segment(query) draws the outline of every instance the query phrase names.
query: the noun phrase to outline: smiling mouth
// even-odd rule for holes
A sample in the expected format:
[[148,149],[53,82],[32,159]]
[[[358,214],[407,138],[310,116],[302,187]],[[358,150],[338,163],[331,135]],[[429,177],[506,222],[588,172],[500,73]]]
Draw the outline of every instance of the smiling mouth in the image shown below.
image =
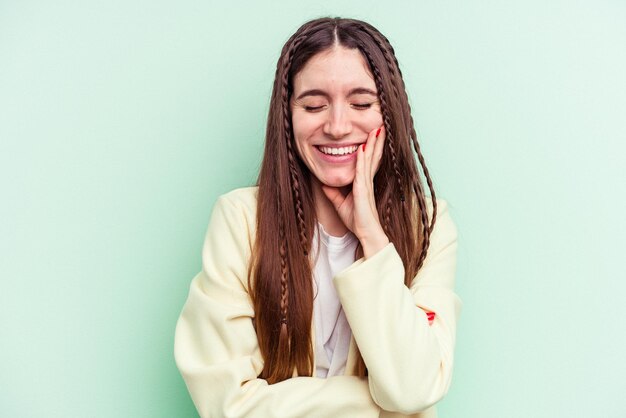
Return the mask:
[[340,147],[335,147],[315,146],[321,152],[327,155],[340,156],[348,155],[352,154],[357,151],[359,145],[350,145],[352,146]]

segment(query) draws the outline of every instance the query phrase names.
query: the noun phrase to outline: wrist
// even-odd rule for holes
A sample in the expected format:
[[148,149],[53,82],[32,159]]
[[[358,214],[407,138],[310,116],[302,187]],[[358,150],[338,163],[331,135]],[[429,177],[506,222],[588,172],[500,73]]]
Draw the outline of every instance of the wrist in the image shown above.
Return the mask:
[[363,251],[364,258],[367,259],[374,255],[385,247],[390,241],[384,232],[381,227],[380,230],[364,236],[359,238]]

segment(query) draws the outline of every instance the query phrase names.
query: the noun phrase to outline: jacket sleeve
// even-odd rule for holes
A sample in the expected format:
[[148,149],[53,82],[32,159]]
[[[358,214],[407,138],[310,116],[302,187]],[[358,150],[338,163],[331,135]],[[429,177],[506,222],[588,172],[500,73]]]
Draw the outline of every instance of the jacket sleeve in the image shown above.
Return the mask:
[[203,248],[203,269],[192,281],[188,297],[176,326],[174,356],[200,417],[320,417],[379,417],[380,409],[372,400],[366,379],[349,376],[339,376],[323,379],[312,377],[295,377],[270,386],[266,380],[256,378],[264,367],[252,321],[254,313],[246,288],[247,272],[250,250],[250,232],[244,209],[226,196],[220,198],[214,208]]
[[368,370],[370,392],[375,402],[385,410],[409,414],[425,410],[446,395],[451,382],[456,323],[461,309],[461,301],[453,291],[456,267],[457,229],[451,218],[445,200],[438,200],[439,211],[432,234],[427,256],[410,289],[404,285],[404,265],[393,244],[389,244],[367,260],[360,259],[335,277],[334,283],[355,339]]

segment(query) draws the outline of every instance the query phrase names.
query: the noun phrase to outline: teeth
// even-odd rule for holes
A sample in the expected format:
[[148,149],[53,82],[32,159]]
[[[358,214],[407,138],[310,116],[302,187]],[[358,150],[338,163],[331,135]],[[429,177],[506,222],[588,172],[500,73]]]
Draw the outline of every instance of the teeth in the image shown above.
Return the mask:
[[319,146],[318,148],[322,152],[329,155],[345,155],[354,153],[358,148],[358,144],[353,146],[343,147],[339,148],[335,148]]

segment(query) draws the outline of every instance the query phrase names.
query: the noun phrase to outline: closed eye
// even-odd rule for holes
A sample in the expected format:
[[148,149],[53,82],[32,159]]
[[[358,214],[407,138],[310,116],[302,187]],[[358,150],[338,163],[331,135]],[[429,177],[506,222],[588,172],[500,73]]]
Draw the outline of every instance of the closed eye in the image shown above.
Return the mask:
[[304,109],[308,112],[318,112],[324,109],[325,106],[304,106]]
[[356,103],[351,105],[357,109],[362,110],[369,109],[372,105],[372,103]]

